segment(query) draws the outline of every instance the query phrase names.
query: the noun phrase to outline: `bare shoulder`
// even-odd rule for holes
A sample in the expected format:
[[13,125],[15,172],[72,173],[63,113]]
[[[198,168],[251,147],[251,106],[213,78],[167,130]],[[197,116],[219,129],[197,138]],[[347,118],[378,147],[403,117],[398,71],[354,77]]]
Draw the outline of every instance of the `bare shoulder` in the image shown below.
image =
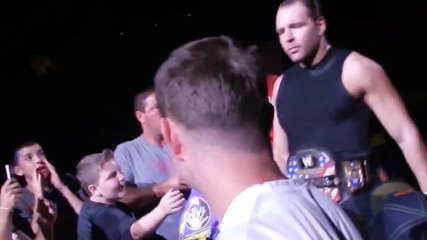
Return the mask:
[[275,105],[276,97],[278,93],[279,87],[282,81],[284,75],[283,74],[279,76],[274,83],[273,88],[272,97],[272,101],[270,102],[274,105]]
[[277,94],[278,89],[282,81],[284,74],[283,74],[279,76],[274,83],[273,89],[273,93],[274,95]]
[[370,87],[378,81],[387,80],[386,74],[381,65],[369,58],[357,52],[352,52],[347,58],[344,63],[343,68],[342,77],[343,83],[346,88],[351,94],[356,96],[362,94],[366,88]]

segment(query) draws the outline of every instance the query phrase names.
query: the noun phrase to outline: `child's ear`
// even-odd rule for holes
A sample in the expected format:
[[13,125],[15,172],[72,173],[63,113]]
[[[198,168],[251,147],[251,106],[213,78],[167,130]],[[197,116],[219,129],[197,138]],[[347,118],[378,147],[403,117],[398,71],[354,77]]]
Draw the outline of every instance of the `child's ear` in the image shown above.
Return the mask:
[[13,173],[18,176],[22,177],[24,174],[22,170],[19,166],[13,166]]
[[97,189],[97,187],[95,185],[91,184],[90,186],[89,184],[87,188],[89,192],[91,195],[94,195]]

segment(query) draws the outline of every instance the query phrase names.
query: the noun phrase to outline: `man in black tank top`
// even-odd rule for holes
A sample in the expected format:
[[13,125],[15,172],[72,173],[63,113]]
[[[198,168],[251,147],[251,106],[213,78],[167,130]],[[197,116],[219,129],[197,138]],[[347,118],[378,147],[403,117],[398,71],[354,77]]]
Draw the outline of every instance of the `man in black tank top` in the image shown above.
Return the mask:
[[273,152],[275,160],[281,169],[285,171],[287,165],[288,157],[303,148],[312,147],[318,147],[326,149],[334,155],[336,159],[348,161],[366,159],[370,153],[369,120],[372,111],[374,113],[390,136],[394,139],[401,149],[410,167],[414,173],[422,190],[427,193],[427,150],[418,130],[405,108],[401,99],[382,67],[372,60],[354,51],[334,48],[330,46],[325,37],[326,23],[317,0],[284,0],[278,10],[276,18],[276,30],[282,47],[291,60],[296,64],[277,80],[273,92],[273,102],[275,107]]

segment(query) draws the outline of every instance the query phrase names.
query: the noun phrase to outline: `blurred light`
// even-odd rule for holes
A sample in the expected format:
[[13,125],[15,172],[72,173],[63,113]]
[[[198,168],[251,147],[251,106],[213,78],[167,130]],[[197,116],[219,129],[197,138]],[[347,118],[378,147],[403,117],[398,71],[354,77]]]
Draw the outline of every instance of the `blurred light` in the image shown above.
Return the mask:
[[192,14],[190,13],[186,15],[189,17],[192,17]]
[[45,56],[41,55],[33,55],[31,61],[31,69],[41,76],[46,76],[48,73],[49,69],[56,69],[56,65],[52,60]]
[[155,22],[154,27],[158,27],[158,24],[156,23]]
[[122,32],[118,33],[122,36],[125,34]]

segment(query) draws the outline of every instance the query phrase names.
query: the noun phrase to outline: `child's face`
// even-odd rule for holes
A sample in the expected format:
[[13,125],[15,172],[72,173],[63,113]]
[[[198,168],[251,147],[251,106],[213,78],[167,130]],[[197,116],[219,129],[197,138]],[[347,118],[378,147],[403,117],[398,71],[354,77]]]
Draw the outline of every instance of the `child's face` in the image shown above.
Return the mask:
[[17,157],[16,165],[14,170],[16,175],[25,177],[27,179],[32,179],[35,168],[42,174],[46,176],[49,175],[49,170],[46,168],[45,163],[47,161],[46,157],[42,148],[39,144],[34,144],[27,146],[23,147],[16,152],[16,159]]
[[109,161],[104,164],[102,170],[100,171],[98,183],[95,185],[88,186],[92,189],[93,195],[96,195],[110,202],[117,201],[124,197],[126,192],[125,189],[126,182],[117,164],[113,161]]

